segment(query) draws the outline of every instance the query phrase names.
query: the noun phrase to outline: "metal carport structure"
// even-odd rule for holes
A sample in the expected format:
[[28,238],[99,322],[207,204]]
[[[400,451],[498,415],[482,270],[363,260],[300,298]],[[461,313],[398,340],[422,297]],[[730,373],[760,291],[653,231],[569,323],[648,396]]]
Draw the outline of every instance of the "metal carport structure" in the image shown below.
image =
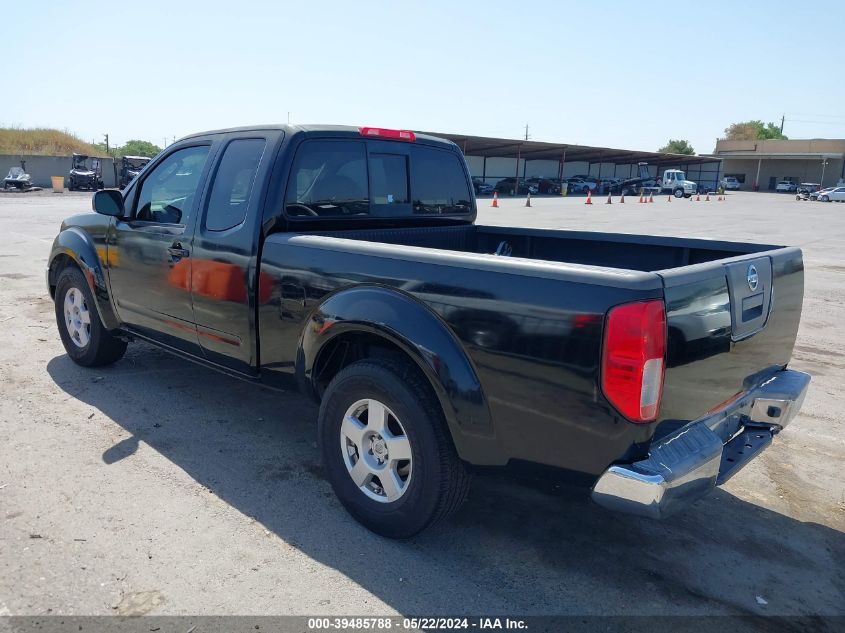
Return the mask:
[[[657,177],[666,169],[682,169],[688,172],[688,177],[692,180],[715,187],[719,180],[721,160],[715,157],[664,153],[527,140],[498,138],[436,132],[420,132],[451,140],[461,148],[466,158],[473,176],[479,177],[486,181],[508,177],[524,178],[537,176],[559,178],[567,177],[567,166],[576,165],[586,166],[583,172],[600,179],[607,177],[635,177],[638,163],[647,162],[653,176]],[[556,163],[556,173],[531,173],[529,166],[533,162],[543,162],[534,172],[552,170],[552,163]],[[512,170],[504,174],[502,158],[512,165]],[[496,167],[490,169],[491,158],[499,161]]]

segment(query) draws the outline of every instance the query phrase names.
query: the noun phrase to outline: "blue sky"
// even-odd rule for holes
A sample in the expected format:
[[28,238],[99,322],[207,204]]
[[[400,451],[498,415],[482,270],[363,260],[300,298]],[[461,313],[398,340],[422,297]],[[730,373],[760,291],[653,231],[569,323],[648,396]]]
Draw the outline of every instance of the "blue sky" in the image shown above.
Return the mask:
[[20,17],[0,21],[0,56],[7,70],[16,59],[25,72],[5,73],[0,101],[0,125],[47,126],[68,129],[91,141],[108,132],[114,144],[138,137],[156,142],[206,129],[271,122],[313,122],[407,128],[519,138],[527,122],[532,139],[653,150],[671,138],[687,138],[699,153],[707,153],[730,122],[751,119],[778,121],[786,113],[785,133],[794,138],[821,137],[845,138],[845,85],[843,81],[845,4],[841,2],[497,2],[377,2],[359,1],[263,2],[194,2],[146,0],[131,2],[32,2]]

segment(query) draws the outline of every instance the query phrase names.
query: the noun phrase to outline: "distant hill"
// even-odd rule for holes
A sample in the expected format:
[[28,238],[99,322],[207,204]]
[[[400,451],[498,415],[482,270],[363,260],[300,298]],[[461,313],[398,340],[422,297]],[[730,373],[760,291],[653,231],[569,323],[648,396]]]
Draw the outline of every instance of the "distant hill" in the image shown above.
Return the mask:
[[46,128],[0,128],[0,155],[42,155],[67,156],[73,153],[79,153],[94,156],[106,157],[107,155],[103,149],[85,142],[70,132]]

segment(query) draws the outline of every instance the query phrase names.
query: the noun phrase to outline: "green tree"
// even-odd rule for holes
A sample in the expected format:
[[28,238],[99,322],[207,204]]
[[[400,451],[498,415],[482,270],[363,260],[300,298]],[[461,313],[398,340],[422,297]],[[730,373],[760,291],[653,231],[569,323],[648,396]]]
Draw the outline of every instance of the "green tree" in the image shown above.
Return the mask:
[[[99,156],[105,157],[109,155],[106,149],[106,145],[103,143],[93,143],[92,146],[99,152]],[[114,152],[114,148],[111,148],[112,152]]]
[[116,150],[118,156],[138,156],[153,157],[161,152],[161,148],[154,144],[147,141],[134,139],[128,141],[121,147]]
[[686,139],[670,139],[666,145],[656,151],[661,152],[677,154],[694,155],[695,151]]
[[764,123],[760,120],[751,120],[732,124],[725,130],[725,138],[728,140],[740,140],[789,139],[781,131],[779,126],[772,122]]

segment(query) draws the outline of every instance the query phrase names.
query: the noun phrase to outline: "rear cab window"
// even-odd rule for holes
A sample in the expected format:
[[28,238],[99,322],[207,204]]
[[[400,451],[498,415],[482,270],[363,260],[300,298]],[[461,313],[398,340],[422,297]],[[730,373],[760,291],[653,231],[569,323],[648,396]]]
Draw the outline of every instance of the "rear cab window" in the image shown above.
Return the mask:
[[414,147],[411,153],[413,160],[412,180],[413,210],[414,214],[465,214],[471,212],[473,207],[472,196],[460,159],[454,152],[421,146]]
[[462,161],[456,152],[417,143],[362,139],[305,139],[296,150],[288,181],[285,198],[285,211],[289,218],[300,219],[366,217],[398,217],[418,215],[468,215],[474,211],[474,201],[466,172]]
[[290,217],[338,217],[362,215],[369,215],[369,191],[367,169],[366,142],[362,141],[330,140],[306,140],[297,149],[288,181],[285,208]]

